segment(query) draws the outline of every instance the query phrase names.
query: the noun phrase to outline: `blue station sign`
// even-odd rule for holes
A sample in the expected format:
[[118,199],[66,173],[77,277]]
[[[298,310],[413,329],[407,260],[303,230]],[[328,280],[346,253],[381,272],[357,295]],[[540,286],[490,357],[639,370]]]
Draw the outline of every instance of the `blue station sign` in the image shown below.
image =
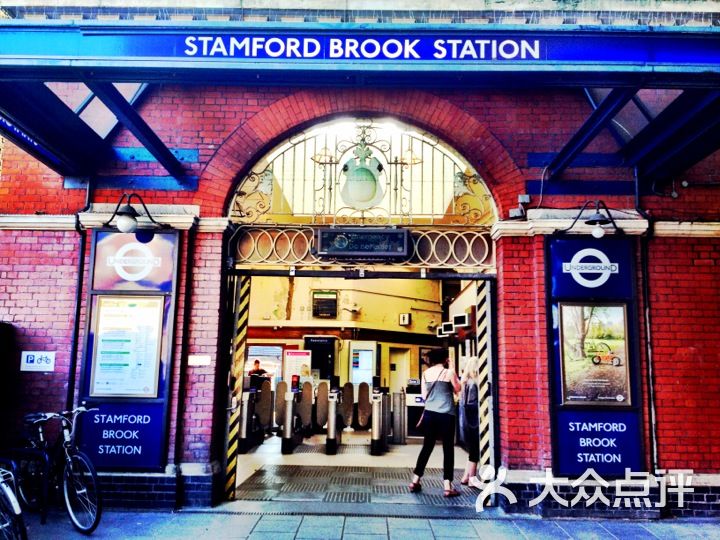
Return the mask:
[[162,471],[167,461],[169,382],[172,358],[171,354],[172,318],[176,280],[179,236],[176,230],[150,231],[142,229],[133,234],[99,229],[93,233],[92,266],[90,283],[89,316],[86,338],[80,399],[95,410],[83,416],[79,440],[81,446],[99,470]]
[[623,476],[626,468],[636,472],[644,470],[638,416],[635,411],[614,411],[610,413],[603,411],[593,411],[561,410],[556,412],[557,446],[557,455],[562,475],[580,476],[588,469],[592,469],[602,476]]
[[716,72],[720,70],[720,33],[714,29],[662,28],[644,29],[634,27],[618,30],[579,28],[500,28],[494,25],[470,27],[399,25],[331,25],[315,24],[263,26],[243,24],[219,26],[211,23],[186,24],[182,26],[147,26],[134,23],[66,23],[54,25],[13,21],[0,25],[0,65],[47,67],[116,67],[118,62],[132,61],[143,67],[180,69],[184,67],[207,68],[277,67],[278,62],[321,69],[359,69],[376,70],[391,65],[397,69],[419,70],[426,64],[434,69],[456,70],[459,64],[467,71],[504,70],[562,71],[568,68],[591,71],[607,71],[610,65],[614,71],[649,71]]
[[635,289],[634,241],[626,236],[600,239],[578,236],[549,238],[547,248],[549,281],[551,354],[554,471],[563,476],[581,476],[590,468],[602,476],[623,477],[627,468],[636,473],[644,470],[638,373]]
[[88,404],[99,409],[84,415],[82,426],[81,447],[91,458],[94,464],[101,470],[138,470],[159,469],[165,457],[164,414],[164,404],[160,402],[148,403],[135,402],[116,403],[87,401]]

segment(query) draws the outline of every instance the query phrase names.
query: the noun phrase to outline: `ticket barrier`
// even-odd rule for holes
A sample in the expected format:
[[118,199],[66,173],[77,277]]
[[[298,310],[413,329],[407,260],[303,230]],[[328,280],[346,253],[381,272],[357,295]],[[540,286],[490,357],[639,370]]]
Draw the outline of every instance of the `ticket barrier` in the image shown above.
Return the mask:
[[391,396],[386,392],[382,392],[382,444],[383,452],[388,452],[391,439]]
[[328,394],[327,428],[326,445],[326,455],[337,455],[338,446],[341,444],[342,434],[342,429],[338,429],[338,425],[342,423],[341,419],[338,415],[338,403],[341,395],[339,391],[333,391]]
[[245,454],[253,448],[263,443],[265,436],[265,429],[261,422],[257,411],[261,394],[247,391],[242,393],[238,440],[238,453]]
[[286,390],[285,395],[284,420],[282,428],[281,451],[282,455],[292,454],[295,447],[302,443],[303,439],[303,434],[302,423],[297,413],[297,404],[301,394]]
[[407,444],[407,419],[406,396],[403,388],[403,391],[394,393],[392,395],[392,436],[391,440],[393,444]]
[[371,418],[371,455],[380,455],[389,450],[389,438],[391,425],[390,414],[390,396],[378,389],[374,389],[371,398],[372,413]]
[[372,403],[371,444],[370,453],[375,456],[380,455],[384,452],[384,448],[382,424],[382,401],[383,395],[378,392],[373,392],[371,401]]

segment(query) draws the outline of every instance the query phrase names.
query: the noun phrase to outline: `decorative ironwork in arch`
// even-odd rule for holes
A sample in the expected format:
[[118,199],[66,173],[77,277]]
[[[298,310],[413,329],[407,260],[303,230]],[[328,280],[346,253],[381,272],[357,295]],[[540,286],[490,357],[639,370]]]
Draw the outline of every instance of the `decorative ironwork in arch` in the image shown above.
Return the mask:
[[[258,224],[240,226],[233,235],[232,251],[234,264],[291,267],[321,266],[338,264],[351,266],[368,262],[373,263],[371,258],[348,260],[336,260],[318,257],[315,248],[315,228],[307,226],[283,226]],[[451,268],[460,270],[489,271],[494,268],[494,253],[488,227],[462,228],[438,228],[412,227],[411,232],[412,247],[406,260],[394,261],[382,260],[383,265],[420,268]]]
[[497,219],[493,201],[482,179],[469,163],[436,137],[393,120],[346,119],[323,124],[291,137],[268,154],[241,180],[231,202],[230,219],[239,224],[347,225],[474,226],[491,225]]

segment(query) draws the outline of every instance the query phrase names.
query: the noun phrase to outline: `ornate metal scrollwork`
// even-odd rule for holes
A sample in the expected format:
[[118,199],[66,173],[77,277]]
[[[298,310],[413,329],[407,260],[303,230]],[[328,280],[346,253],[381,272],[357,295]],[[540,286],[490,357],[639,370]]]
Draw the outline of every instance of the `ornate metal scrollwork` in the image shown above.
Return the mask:
[[[426,268],[444,268],[484,270],[494,268],[494,254],[489,227],[469,229],[450,229],[444,230],[415,228],[411,230],[412,250],[409,257],[402,261],[383,261],[383,263],[392,266]],[[322,266],[334,262],[325,258],[321,259],[314,253],[315,231],[312,227],[249,226],[242,226],[236,235],[235,254],[235,263],[245,265],[310,266]],[[362,259],[354,261],[345,259],[342,264],[353,264],[362,263]]]
[[[431,225],[474,226],[490,224],[495,220],[494,206],[482,179],[463,159],[433,136],[393,122],[357,119],[329,123],[295,135],[262,159],[254,170],[240,181],[231,205],[230,218],[237,223],[328,224],[380,225]],[[349,139],[348,132],[355,134]]]

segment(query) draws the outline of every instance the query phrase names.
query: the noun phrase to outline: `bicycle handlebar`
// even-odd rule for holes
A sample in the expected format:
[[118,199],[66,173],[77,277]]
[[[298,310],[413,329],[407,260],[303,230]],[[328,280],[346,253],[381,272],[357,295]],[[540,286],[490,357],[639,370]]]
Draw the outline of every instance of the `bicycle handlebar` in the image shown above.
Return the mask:
[[69,411],[32,413],[25,416],[24,421],[29,424],[44,424],[51,420],[56,419],[70,426],[73,433],[74,433],[77,419],[80,415],[86,412],[90,412],[99,410],[99,408],[92,408],[88,409],[82,405],[74,409]]

